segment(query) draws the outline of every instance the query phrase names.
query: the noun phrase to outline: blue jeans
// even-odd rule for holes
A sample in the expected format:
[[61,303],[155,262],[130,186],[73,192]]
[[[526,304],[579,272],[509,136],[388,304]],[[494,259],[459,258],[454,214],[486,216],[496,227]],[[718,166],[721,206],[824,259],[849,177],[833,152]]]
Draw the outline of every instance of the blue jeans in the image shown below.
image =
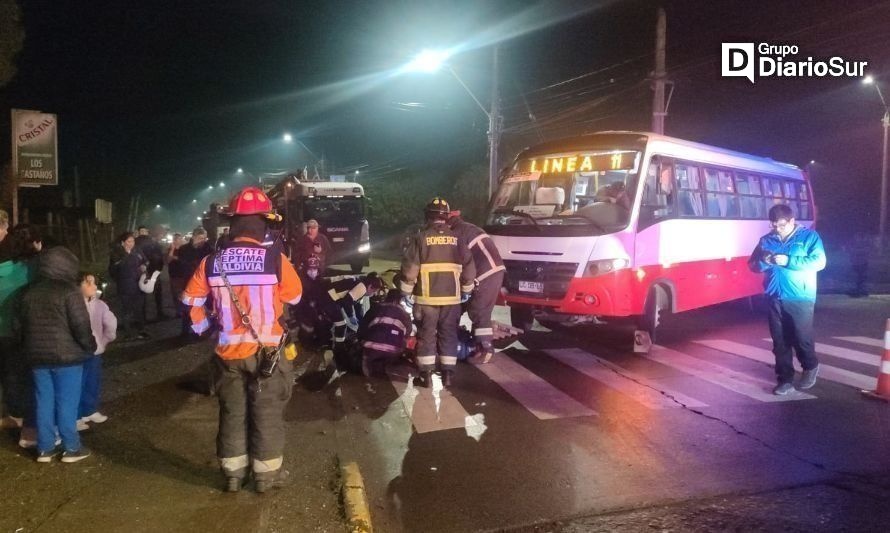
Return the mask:
[[48,366],[36,367],[32,369],[34,380],[36,407],[37,452],[49,452],[55,449],[56,428],[60,436],[66,451],[78,451],[82,447],[76,426],[78,406],[80,401],[82,382],[83,364],[63,366]]
[[88,416],[98,411],[101,391],[102,367],[102,356],[93,355],[83,363],[82,388],[79,407],[79,419]]

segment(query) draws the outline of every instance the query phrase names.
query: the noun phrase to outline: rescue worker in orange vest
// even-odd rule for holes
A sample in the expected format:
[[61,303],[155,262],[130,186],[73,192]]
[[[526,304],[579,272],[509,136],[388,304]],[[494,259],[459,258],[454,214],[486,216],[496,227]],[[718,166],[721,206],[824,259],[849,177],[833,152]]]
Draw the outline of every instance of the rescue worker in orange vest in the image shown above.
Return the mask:
[[417,344],[417,359],[422,385],[426,387],[431,386],[432,374],[438,358],[443,386],[450,387],[453,383],[453,374],[457,360],[459,319],[462,313],[461,302],[467,300],[474,287],[475,270],[472,257],[465,242],[458,237],[447,224],[450,208],[447,200],[436,197],[425,208],[426,227],[415,235],[406,251],[401,270],[400,289],[405,296],[413,294],[415,298],[414,319],[419,322]]
[[484,230],[473,224],[463,220],[460,216],[460,211],[453,211],[449,217],[448,223],[453,232],[467,244],[474,262],[476,278],[476,288],[467,306],[467,311],[473,327],[473,335],[475,343],[475,351],[470,361],[477,364],[488,363],[494,354],[492,313],[502,286],[505,273],[505,265],[492,239]]
[[293,364],[288,358],[296,355],[294,350],[282,356],[270,377],[260,375],[259,344],[276,349],[286,333],[282,327],[285,305],[296,305],[301,299],[302,285],[296,272],[277,242],[265,248],[262,244],[268,221],[277,219],[269,199],[259,188],[247,187],[233,197],[229,207],[231,218],[230,239],[219,250],[202,260],[183,293],[182,302],[189,306],[193,330],[200,335],[210,328],[203,303],[211,295],[220,330],[214,358],[216,391],[220,409],[217,442],[217,455],[226,480],[226,492],[236,492],[242,488],[252,467],[257,493],[281,485],[288,474],[282,469],[285,438],[283,412],[291,393]]

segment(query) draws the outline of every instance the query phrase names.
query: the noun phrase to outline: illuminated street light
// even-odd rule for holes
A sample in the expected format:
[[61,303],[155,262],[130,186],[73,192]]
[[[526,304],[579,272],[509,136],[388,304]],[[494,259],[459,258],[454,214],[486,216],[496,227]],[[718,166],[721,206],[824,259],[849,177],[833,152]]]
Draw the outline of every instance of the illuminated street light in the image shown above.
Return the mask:
[[435,72],[440,69],[451,56],[452,52],[448,50],[440,50],[424,49],[403,68],[408,72],[423,72],[430,73]]
[[813,165],[817,162],[814,160],[810,160],[810,165]]
[[194,198],[192,201],[193,204],[197,202],[196,198],[195,200]]
[[283,136],[283,141],[286,143],[292,143],[293,141],[293,136],[289,133],[285,133]]
[[155,209],[160,209],[161,207],[161,205],[160,204],[156,204]]
[[489,144],[489,177],[487,186],[488,198],[490,198],[497,184],[498,170],[498,145],[500,141],[502,121],[499,105],[500,96],[498,87],[499,67],[499,50],[497,44],[493,48],[492,79],[490,109],[486,108],[469,87],[446,61],[454,54],[453,50],[438,50],[425,49],[406,65],[402,68],[402,72],[418,72],[433,73],[444,66],[466,91],[489,120],[488,140]]
[[890,107],[885,99],[879,83],[871,75],[867,75],[862,80],[864,84],[874,86],[884,108],[884,112],[882,120],[883,132],[883,143],[882,166],[879,220],[879,245],[882,251],[887,245],[886,239],[888,186],[888,156],[888,135],[890,128]]
[[243,168],[239,167],[237,170],[238,175],[239,174],[243,174],[244,172]]
[[357,177],[360,173],[360,171],[359,170],[355,170],[355,172],[354,172]]
[[224,182],[220,182],[219,185],[219,187],[224,188],[222,187],[226,187],[225,186]]
[[212,190],[214,188],[213,185],[209,185],[208,188],[208,190]]

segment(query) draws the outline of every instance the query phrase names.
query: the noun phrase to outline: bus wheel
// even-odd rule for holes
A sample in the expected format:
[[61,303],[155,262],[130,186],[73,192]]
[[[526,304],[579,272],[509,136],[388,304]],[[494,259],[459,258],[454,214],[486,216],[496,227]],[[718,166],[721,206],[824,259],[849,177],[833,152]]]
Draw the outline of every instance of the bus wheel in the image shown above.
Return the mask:
[[530,307],[522,306],[510,306],[510,312],[511,322],[514,327],[521,329],[526,333],[531,331],[534,321],[534,316]]
[[364,266],[363,263],[352,263],[350,264],[351,272],[354,274],[360,274],[362,271]]
[[646,300],[644,308],[644,313],[641,319],[640,328],[648,332],[653,343],[656,342],[657,332],[666,312],[669,312],[669,297],[665,288],[658,285],[651,287]]

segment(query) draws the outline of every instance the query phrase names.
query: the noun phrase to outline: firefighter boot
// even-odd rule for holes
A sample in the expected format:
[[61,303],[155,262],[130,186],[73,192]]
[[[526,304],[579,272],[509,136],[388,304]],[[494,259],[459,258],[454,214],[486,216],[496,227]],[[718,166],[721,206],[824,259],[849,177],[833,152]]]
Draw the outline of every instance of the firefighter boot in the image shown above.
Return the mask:
[[442,384],[444,388],[451,388],[453,384],[454,374],[454,370],[442,370]]
[[286,470],[280,469],[273,477],[265,479],[255,479],[255,489],[257,493],[264,493],[270,489],[276,488],[280,488],[284,486],[289,476],[289,472]]
[[226,483],[225,492],[231,492],[229,493],[239,492],[242,487],[244,483],[244,479],[239,477],[226,477]]
[[419,381],[420,379],[420,386],[426,388],[430,388],[432,385],[432,372],[428,370],[420,371]]

